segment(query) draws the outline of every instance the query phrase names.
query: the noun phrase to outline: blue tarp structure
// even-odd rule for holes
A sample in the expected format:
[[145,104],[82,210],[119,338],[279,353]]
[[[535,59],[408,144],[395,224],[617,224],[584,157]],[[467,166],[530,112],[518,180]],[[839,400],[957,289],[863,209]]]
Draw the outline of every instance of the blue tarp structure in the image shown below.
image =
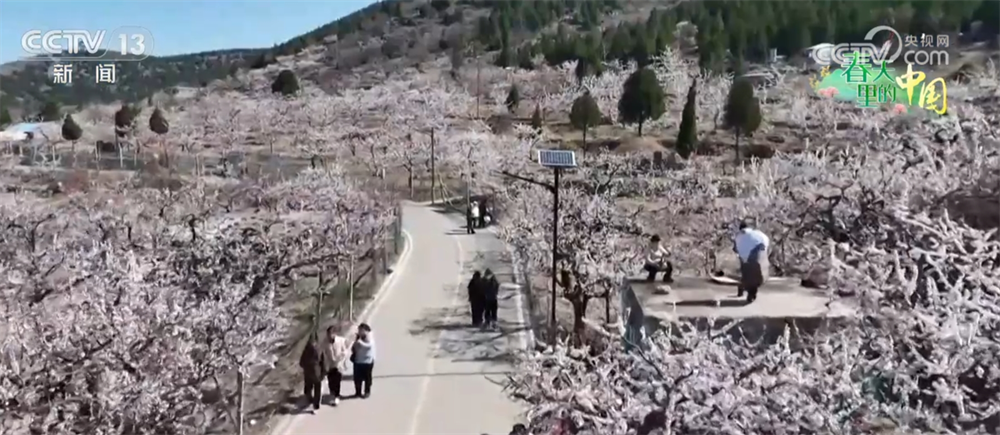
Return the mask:
[[41,136],[39,133],[41,129],[41,124],[37,123],[18,123],[8,127],[2,132],[0,132],[0,140],[17,141],[37,138]]
[[40,128],[40,124],[36,123],[18,123],[7,128],[6,131],[27,132],[32,132],[36,131]]

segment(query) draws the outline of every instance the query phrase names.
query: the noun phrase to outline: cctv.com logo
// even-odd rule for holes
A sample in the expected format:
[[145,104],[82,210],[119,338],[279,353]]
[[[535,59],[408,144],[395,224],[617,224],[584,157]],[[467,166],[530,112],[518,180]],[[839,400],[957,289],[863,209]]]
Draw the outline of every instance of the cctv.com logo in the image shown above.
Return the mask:
[[[833,65],[848,65],[852,62],[854,53],[861,55],[871,63],[877,65],[881,65],[883,61],[889,64],[893,63],[902,56],[904,63],[920,66],[931,66],[946,65],[950,63],[950,55],[948,51],[913,48],[909,48],[904,51],[904,39],[895,29],[889,26],[880,25],[873,28],[866,34],[865,42],[857,43],[844,43],[819,47],[810,52],[810,58],[817,64],[822,66]],[[890,38],[880,46],[873,43],[876,35],[884,30],[891,33]]]

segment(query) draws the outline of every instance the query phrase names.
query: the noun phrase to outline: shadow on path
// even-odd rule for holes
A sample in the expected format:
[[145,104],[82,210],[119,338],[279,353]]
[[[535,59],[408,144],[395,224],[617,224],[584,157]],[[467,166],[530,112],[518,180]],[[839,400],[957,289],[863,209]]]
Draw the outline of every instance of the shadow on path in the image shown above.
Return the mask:
[[502,319],[498,320],[498,330],[489,330],[472,326],[467,307],[464,305],[459,307],[428,309],[422,317],[413,323],[409,333],[415,336],[430,335],[435,347],[431,357],[438,359],[444,359],[456,362],[486,362],[498,364],[510,364],[515,360],[509,344],[510,336],[526,330],[524,326]]

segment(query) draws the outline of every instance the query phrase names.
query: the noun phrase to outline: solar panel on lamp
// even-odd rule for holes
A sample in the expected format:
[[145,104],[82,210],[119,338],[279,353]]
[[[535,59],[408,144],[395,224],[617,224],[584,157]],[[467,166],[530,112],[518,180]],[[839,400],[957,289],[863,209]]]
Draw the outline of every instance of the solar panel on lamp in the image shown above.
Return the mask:
[[552,168],[572,168],[577,166],[574,152],[569,150],[538,150],[538,161],[541,166]]

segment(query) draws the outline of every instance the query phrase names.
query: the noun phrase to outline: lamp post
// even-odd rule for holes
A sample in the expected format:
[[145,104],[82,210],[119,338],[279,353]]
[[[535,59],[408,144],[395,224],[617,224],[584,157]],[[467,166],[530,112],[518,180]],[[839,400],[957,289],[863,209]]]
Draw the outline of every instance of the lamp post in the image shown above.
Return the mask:
[[505,176],[540,186],[545,188],[553,193],[552,213],[553,217],[552,234],[551,281],[551,289],[549,322],[551,341],[555,341],[557,332],[556,311],[557,302],[558,276],[557,262],[558,258],[557,244],[559,233],[559,209],[560,205],[559,196],[560,176],[563,169],[571,169],[577,167],[575,152],[570,150],[537,150],[537,161],[541,166],[553,169],[553,184],[538,181],[531,178],[505,172],[500,172]]

